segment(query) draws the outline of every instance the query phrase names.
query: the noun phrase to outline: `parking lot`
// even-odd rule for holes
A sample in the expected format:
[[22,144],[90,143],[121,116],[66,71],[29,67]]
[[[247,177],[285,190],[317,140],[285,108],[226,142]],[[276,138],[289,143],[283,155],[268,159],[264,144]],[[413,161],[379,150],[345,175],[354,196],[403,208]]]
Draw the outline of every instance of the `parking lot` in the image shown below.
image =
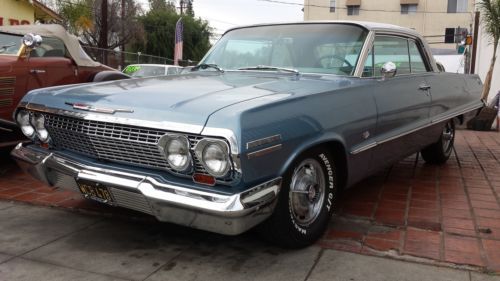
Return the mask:
[[[500,272],[500,134],[493,132],[458,131],[455,144],[456,152],[445,166],[428,166],[416,154],[360,183],[343,194],[342,200],[326,234],[315,246],[299,251],[285,251],[264,243],[252,232],[238,237],[227,237],[156,222],[151,217],[122,209],[109,207],[83,200],[79,194],[68,191],[54,190],[35,181],[20,171],[4,152],[0,167],[0,199],[3,225],[0,229],[0,272],[5,272],[7,263],[1,264],[2,260],[16,261],[13,266],[27,266],[32,263],[36,272],[40,272],[34,260],[42,260],[50,264],[89,272],[103,278],[114,277],[134,279],[166,280],[166,275],[175,280],[212,280],[222,272],[243,272],[257,274],[246,278],[261,277],[288,280],[320,279],[328,268],[327,261],[351,257],[347,252],[391,258],[382,260],[367,256],[366,263],[386,262],[396,260],[411,261],[400,266],[419,266],[423,263],[486,272]],[[30,235],[16,239],[21,231]],[[279,268],[289,268],[281,274]],[[78,272],[66,276],[78,277]],[[294,277],[290,274],[302,273]]]

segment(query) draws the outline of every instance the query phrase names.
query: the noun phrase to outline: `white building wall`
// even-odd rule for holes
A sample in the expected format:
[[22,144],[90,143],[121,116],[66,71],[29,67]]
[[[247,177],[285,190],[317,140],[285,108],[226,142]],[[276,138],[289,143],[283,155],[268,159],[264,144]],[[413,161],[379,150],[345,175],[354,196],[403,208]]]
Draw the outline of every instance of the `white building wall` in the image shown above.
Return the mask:
[[[493,55],[493,46],[489,37],[485,34],[481,25],[479,29],[478,44],[478,49],[476,57],[476,73],[480,76],[482,81],[484,82],[490,65],[491,59]],[[489,99],[493,98],[498,91],[500,91],[500,45],[497,51],[497,58],[490,91],[489,95]]]

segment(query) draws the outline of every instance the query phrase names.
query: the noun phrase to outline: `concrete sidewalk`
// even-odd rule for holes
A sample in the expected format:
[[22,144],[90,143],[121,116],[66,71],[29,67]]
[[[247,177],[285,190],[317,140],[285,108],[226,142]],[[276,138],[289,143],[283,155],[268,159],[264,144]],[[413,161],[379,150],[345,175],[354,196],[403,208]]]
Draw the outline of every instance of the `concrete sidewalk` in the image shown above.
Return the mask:
[[292,251],[277,248],[262,242],[252,233],[234,237],[228,237],[162,223],[113,219],[75,213],[48,207],[41,207],[0,200],[0,280],[169,280],[372,280],[457,280],[500,280],[500,276],[492,276],[466,270],[446,268],[336,251],[314,246],[305,249]]

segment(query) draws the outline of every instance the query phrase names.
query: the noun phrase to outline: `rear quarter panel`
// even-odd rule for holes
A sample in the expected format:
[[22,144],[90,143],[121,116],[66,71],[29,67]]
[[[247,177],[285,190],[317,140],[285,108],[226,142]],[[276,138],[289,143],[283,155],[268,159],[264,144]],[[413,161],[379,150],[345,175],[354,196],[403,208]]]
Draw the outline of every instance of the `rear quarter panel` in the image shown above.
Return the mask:
[[431,92],[432,102],[430,112],[430,117],[432,121],[451,115],[458,115],[462,111],[471,111],[483,105],[480,99],[483,85],[478,75],[468,75],[452,73],[438,72],[427,78],[429,83],[431,86]]

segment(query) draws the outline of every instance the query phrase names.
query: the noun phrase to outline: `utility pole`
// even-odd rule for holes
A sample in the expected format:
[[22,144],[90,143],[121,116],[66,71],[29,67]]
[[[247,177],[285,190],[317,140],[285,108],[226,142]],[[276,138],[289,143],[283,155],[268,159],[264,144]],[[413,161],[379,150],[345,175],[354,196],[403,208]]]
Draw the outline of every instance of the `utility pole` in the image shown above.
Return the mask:
[[[107,41],[108,35],[108,1],[106,0],[101,0],[101,25],[99,41],[98,46],[99,48],[106,49],[108,48],[108,39]],[[108,62],[107,55],[106,51],[102,50],[103,54],[102,64],[103,62],[106,66]]]
[[[125,21],[125,1],[127,0],[122,0],[121,3],[121,18],[122,22],[121,27],[121,36],[122,36],[121,40],[123,40],[125,35],[125,27],[124,29]],[[121,68],[123,69],[125,66],[125,52],[124,54],[125,49],[125,45],[124,41],[122,41],[121,50],[122,51],[121,56]]]
[[180,15],[182,16],[183,15],[184,1],[185,0],[180,0]]
[[476,59],[478,46],[478,39],[480,20],[480,12],[475,12],[474,28],[473,37],[472,51],[471,66],[471,74],[475,74]]

